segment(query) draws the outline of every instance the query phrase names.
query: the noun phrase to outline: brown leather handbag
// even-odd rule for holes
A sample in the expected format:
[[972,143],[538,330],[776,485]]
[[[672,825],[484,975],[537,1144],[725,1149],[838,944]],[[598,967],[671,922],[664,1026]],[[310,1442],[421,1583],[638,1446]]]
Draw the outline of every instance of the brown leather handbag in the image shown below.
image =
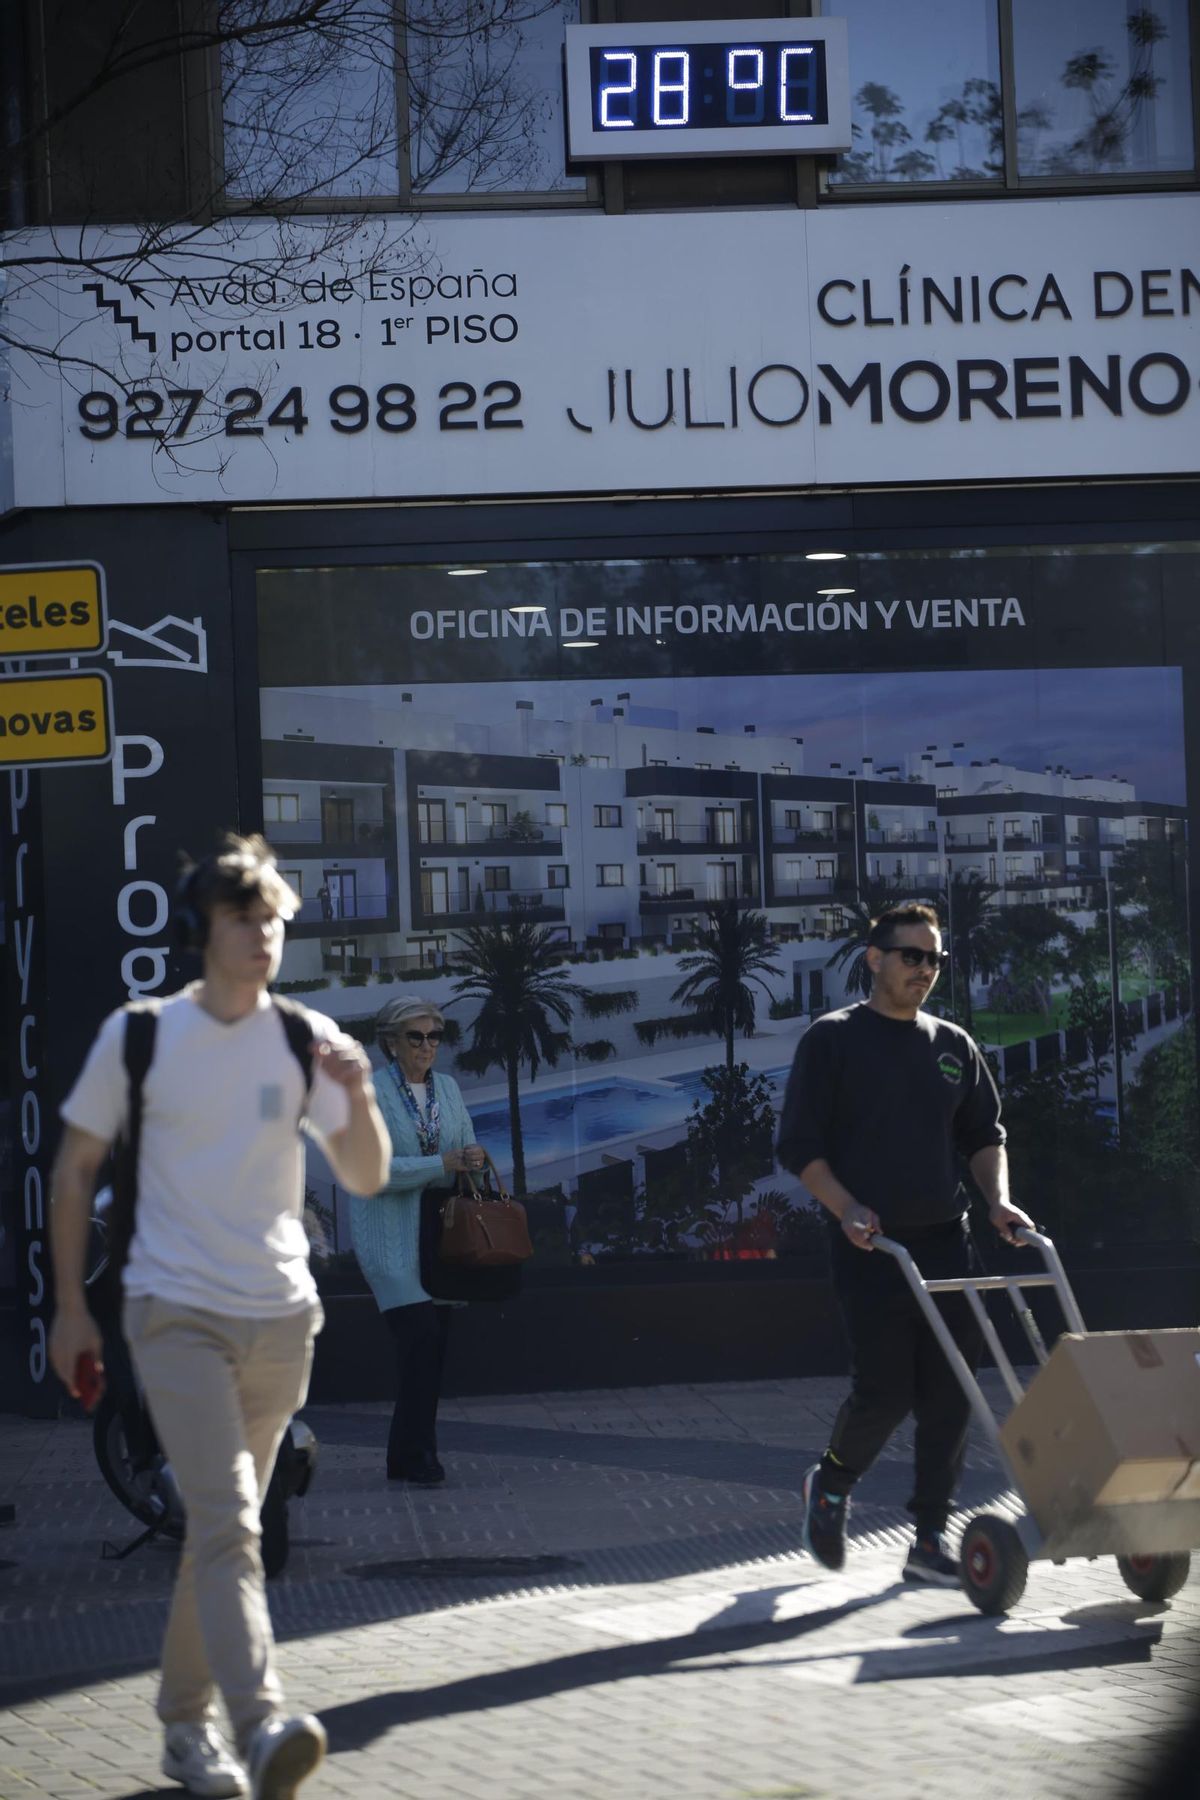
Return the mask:
[[488,1154],[481,1185],[477,1185],[470,1172],[460,1172],[457,1190],[448,1197],[443,1205],[439,1255],[441,1262],[474,1269],[514,1267],[528,1260],[534,1254],[524,1207],[507,1193],[492,1158]]

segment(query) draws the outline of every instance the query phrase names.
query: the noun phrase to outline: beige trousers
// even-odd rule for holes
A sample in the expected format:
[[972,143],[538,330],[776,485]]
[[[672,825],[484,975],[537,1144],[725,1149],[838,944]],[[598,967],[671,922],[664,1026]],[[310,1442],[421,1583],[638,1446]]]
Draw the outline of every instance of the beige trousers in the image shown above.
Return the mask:
[[324,1321],[319,1306],[280,1318],[246,1319],[219,1315],[144,1296],[126,1301],[123,1325],[161,1444],[178,1481],[186,1509],[186,1536],[165,1635],[157,1712],[163,1723],[200,1721],[211,1715],[214,1687],[222,1694],[240,1750],[256,1725],[282,1710],[282,1692],[273,1664],[273,1640],[260,1555],[259,1509],[288,1419],[306,1398],[315,1335]]

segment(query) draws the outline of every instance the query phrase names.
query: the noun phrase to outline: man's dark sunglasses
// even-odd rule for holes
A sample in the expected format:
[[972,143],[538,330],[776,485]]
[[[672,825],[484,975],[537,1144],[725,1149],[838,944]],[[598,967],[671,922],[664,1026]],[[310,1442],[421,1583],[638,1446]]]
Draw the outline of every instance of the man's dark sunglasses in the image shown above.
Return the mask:
[[415,1048],[420,1047],[426,1043],[436,1048],[443,1040],[444,1033],[440,1030],[436,1030],[426,1033],[415,1030],[405,1030],[404,1035],[409,1045]]
[[949,961],[949,953],[944,951],[925,950],[912,946],[885,945],[880,947],[884,953],[897,953],[906,967],[917,968],[924,964],[935,971],[941,970]]

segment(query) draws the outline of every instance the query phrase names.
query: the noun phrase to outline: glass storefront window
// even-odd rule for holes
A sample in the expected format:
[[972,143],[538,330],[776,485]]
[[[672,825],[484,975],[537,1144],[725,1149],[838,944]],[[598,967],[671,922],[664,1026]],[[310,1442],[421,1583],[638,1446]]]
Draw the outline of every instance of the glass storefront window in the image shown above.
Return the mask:
[[842,0],[826,9],[848,19],[854,148],[840,160],[832,185],[1001,180],[1003,176],[1003,135],[998,31],[995,0],[924,0],[916,22],[912,9],[896,6],[892,0]]
[[376,0],[363,0],[354,10],[327,24],[318,20],[307,26],[226,43],[222,50],[225,189],[232,200],[263,206],[286,200],[328,197],[365,199],[392,196],[397,192],[397,136],[394,29],[387,8]]
[[[840,562],[837,600],[801,554],[494,563],[481,571],[461,611],[445,564],[262,570],[258,576],[261,781],[276,795],[322,789],[356,795],[352,842],[305,841],[293,824],[274,833],[303,897],[285,949],[282,985],[368,1041],[379,1004],[412,984],[456,1022],[439,1066],[459,1082],[477,1134],[531,1208],[539,1280],[639,1258],[706,1265],[822,1256],[825,1224],[798,1180],[773,1162],[779,1109],[795,1048],[816,1017],[864,997],[866,921],[892,900],[919,898],[938,906],[953,957],[930,1003],[984,1046],[1001,1084],[1017,1193],[1067,1248],[1200,1235],[1188,873],[1190,632],[1200,557],[1195,544],[853,553]],[[770,968],[747,986],[755,1029],[726,1039],[700,989],[683,989],[697,953],[723,968],[710,926],[717,908],[765,933]],[[570,1033],[530,1083],[528,1023],[549,992],[561,999]],[[503,1030],[455,985],[484,967],[506,969]],[[335,1264],[356,1280],[342,1202],[310,1163],[310,1183],[335,1215]],[[506,1040],[522,1063],[517,1133],[506,1081]],[[604,628],[582,653],[572,637],[579,608]]]
[[225,191],[230,200],[265,208],[283,201],[356,200],[420,201],[426,197],[587,193],[586,176],[566,173],[561,67],[564,26],[579,20],[579,0],[547,5],[531,0],[418,0],[403,9],[385,0],[352,0],[329,16],[295,24],[295,8],[270,1],[256,10],[260,27],[277,17],[279,30],[258,30],[222,49]]
[[1193,162],[1188,0],[1157,0],[1152,8],[1132,0],[1062,0],[1050,7],[1041,0],[1013,0],[1018,169],[1023,177],[1101,176],[1186,170]]
[[505,5],[495,0],[412,0],[406,11],[406,58],[410,127],[407,157],[414,196],[586,191],[586,177],[565,172],[561,60],[564,28],[579,19],[578,0],[563,0],[559,6]]

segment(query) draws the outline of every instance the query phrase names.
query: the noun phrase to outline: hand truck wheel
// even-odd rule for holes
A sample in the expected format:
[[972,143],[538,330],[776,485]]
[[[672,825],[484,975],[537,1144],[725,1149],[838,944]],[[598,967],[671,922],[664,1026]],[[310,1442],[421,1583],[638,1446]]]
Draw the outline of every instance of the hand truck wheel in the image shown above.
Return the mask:
[[1026,1586],[1028,1558],[1016,1529],[1005,1519],[989,1514],[979,1514],[970,1521],[963,1535],[960,1554],[962,1585],[969,1598],[982,1613],[991,1615],[1004,1614],[1019,1601]]
[[1186,1552],[1152,1555],[1119,1555],[1116,1560],[1123,1581],[1132,1592],[1144,1600],[1159,1601],[1169,1598],[1180,1590],[1188,1578],[1190,1567],[1190,1555]]

